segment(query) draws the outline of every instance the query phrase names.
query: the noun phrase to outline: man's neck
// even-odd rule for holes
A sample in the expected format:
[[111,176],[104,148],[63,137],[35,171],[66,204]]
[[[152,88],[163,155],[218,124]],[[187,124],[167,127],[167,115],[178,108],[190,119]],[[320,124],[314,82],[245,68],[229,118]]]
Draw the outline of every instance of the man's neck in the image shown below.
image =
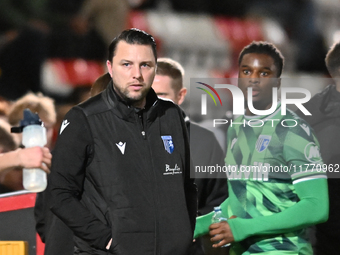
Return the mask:
[[[262,111],[270,109],[272,106],[272,101],[271,103],[264,107],[258,104],[252,106],[257,110],[261,110]],[[245,114],[247,116],[256,116],[256,114],[252,113],[249,109],[249,107],[246,107]]]

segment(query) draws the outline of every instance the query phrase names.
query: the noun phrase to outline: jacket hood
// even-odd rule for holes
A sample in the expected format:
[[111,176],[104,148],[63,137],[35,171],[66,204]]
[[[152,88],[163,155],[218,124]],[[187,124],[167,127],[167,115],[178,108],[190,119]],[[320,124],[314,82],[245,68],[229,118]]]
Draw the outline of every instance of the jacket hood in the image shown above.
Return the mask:
[[325,90],[320,93],[320,95],[322,98],[321,104],[319,110],[328,117],[332,117],[332,118],[340,116],[340,92],[336,91],[336,87],[333,83],[332,85],[327,86]]

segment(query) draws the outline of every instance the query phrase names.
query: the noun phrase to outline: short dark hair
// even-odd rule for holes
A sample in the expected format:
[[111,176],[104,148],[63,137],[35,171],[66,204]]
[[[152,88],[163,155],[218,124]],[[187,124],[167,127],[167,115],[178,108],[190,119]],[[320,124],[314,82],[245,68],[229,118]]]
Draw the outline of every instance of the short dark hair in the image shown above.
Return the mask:
[[340,42],[337,42],[332,45],[326,56],[325,61],[327,68],[329,72],[332,77],[340,77]]
[[248,45],[244,47],[239,56],[238,63],[239,67],[241,63],[244,55],[251,53],[264,54],[271,56],[274,60],[274,63],[278,70],[277,77],[281,76],[284,64],[284,58],[282,54],[277,47],[273,44],[268,42],[262,41],[254,41]]
[[109,46],[108,61],[110,61],[111,62],[115,54],[115,52],[117,45],[120,41],[124,41],[129,44],[150,45],[152,48],[153,53],[155,58],[155,60],[157,60],[157,56],[156,43],[153,37],[149,34],[142,30],[135,28],[131,28],[133,29],[124,30],[121,34],[114,38]]
[[184,70],[181,64],[176,61],[169,58],[160,58],[157,60],[157,64],[156,75],[161,75],[168,76],[173,80],[172,84],[172,88],[177,92],[179,92],[183,87],[183,82]]

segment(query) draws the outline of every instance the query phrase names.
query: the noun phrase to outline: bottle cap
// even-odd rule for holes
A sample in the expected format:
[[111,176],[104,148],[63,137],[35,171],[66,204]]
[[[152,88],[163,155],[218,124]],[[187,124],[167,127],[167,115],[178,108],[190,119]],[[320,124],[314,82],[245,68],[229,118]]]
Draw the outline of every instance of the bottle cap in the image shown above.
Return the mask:
[[221,207],[219,206],[215,207],[214,206],[214,211],[217,212],[217,211],[221,211]]
[[42,125],[42,122],[39,117],[37,113],[32,113],[28,108],[23,111],[24,118],[20,121],[20,126],[16,127],[12,127],[11,130],[12,133],[20,133],[22,132],[24,127],[31,125]]

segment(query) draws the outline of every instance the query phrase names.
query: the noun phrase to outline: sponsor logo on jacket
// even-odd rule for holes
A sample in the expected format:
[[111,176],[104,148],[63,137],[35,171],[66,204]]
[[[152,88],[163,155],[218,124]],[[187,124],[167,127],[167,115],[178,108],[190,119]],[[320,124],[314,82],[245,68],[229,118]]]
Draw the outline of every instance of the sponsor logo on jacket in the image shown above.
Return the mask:
[[163,175],[170,175],[181,174],[182,172],[180,168],[180,166],[179,168],[177,164],[175,164],[175,165],[172,169],[169,164],[165,164],[165,173],[164,171]]

